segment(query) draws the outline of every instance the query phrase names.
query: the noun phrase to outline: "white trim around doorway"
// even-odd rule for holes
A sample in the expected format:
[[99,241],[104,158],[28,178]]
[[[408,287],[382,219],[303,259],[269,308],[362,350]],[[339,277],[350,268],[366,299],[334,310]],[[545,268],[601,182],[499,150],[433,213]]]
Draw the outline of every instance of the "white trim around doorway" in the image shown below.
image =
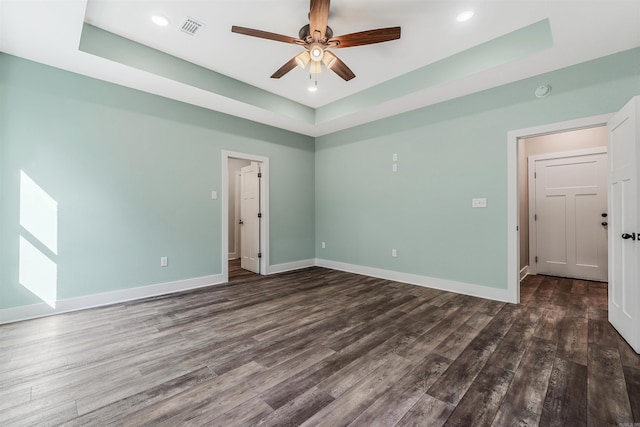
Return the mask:
[[573,120],[509,131],[507,137],[507,246],[507,289],[509,302],[520,303],[520,277],[519,254],[519,226],[518,203],[518,139],[528,138],[569,131],[605,126],[613,113]]
[[222,186],[221,190],[222,204],[222,258],[221,256],[223,283],[228,282],[228,224],[229,220],[228,209],[229,200],[228,187],[228,159],[234,158],[253,161],[261,163],[261,167],[262,179],[260,180],[261,206],[262,221],[260,232],[260,251],[263,255],[260,259],[260,274],[264,275],[268,274],[269,259],[269,179],[269,158],[257,155],[224,150],[221,151],[222,172]]

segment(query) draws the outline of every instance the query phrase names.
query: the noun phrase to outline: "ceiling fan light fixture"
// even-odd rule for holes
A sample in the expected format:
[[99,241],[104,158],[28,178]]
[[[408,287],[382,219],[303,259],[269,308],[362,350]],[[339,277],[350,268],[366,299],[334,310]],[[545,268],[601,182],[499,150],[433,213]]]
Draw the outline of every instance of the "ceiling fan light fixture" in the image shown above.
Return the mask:
[[321,63],[319,62],[312,61],[311,64],[310,69],[310,73],[313,74],[317,74],[321,73],[322,69],[321,68]]
[[324,48],[321,44],[317,43],[313,43],[309,48],[309,52],[311,60],[316,62],[320,62],[322,59],[324,55]]
[[309,52],[305,50],[296,56],[295,59],[296,62],[299,67],[304,69],[310,61],[311,58]]
[[337,58],[335,55],[328,51],[325,51],[323,56],[322,61],[327,68],[331,69],[336,62]]

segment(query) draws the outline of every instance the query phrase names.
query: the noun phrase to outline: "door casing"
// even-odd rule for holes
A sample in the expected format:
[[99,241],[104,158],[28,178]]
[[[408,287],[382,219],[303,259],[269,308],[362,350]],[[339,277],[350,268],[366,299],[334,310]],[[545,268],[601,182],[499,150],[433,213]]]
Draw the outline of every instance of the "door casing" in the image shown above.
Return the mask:
[[229,231],[228,224],[229,220],[228,209],[229,203],[228,162],[230,158],[237,158],[261,163],[262,178],[260,182],[260,191],[262,203],[262,225],[260,229],[260,249],[262,256],[260,259],[260,274],[268,275],[269,257],[269,179],[270,175],[269,170],[269,158],[264,156],[225,150],[221,151],[222,188],[222,226],[221,233],[222,239],[221,254],[223,282],[228,282],[228,235]]
[[519,233],[518,202],[518,139],[529,138],[562,132],[605,126],[613,114],[605,114],[585,118],[548,124],[534,127],[509,131],[507,135],[507,261],[507,289],[510,303],[520,303]]

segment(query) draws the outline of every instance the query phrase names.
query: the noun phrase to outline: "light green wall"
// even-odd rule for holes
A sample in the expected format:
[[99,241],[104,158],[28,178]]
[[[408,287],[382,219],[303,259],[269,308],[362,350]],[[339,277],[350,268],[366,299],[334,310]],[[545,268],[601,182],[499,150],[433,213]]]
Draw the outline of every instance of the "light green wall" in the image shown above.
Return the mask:
[[[211,190],[221,191],[221,149],[267,156],[270,160],[270,261],[272,265],[314,257],[314,142],[311,138],[55,69],[0,53],[0,309],[38,303],[38,299],[18,283],[18,236],[24,236],[58,265],[58,299],[62,299],[221,273],[221,199],[211,200]],[[24,172],[58,203],[58,254],[52,254],[20,226],[19,171]],[[169,256],[169,268],[158,267],[160,256]]]
[[[498,288],[507,288],[507,132],[512,130],[617,111],[633,96],[640,93],[640,48],[418,110],[316,139],[316,254],[318,258]],[[554,92],[546,99],[536,99],[532,93],[539,84],[551,84]],[[487,197],[488,209],[471,209],[471,198]],[[392,153],[398,153],[398,173],[392,173]],[[397,248],[398,258],[391,258],[391,248]],[[326,241],[326,249],[321,248],[321,241]]]
[[[18,283],[18,239],[24,236],[57,263],[58,299],[87,295],[221,273],[221,200],[210,200],[210,190],[221,191],[221,149],[270,157],[270,264],[318,258],[506,289],[507,131],[616,111],[632,96],[640,93],[640,48],[580,65],[314,139],[0,54],[0,309],[41,302]],[[58,254],[51,254],[19,225],[19,177],[22,170],[58,203]],[[551,84],[554,90],[548,99],[534,99],[533,90],[540,84]],[[488,197],[488,209],[470,209],[470,198]],[[398,153],[399,173],[391,173],[392,153]],[[169,256],[168,268],[159,268],[159,256]],[[398,258],[390,258],[391,247],[398,250]]]

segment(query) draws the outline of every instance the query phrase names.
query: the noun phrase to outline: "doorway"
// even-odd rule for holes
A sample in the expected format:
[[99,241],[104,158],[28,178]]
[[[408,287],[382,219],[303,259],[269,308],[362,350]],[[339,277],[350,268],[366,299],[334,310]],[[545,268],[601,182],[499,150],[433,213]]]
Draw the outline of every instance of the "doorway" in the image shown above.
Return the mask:
[[[222,266],[224,281],[228,282],[231,278],[247,277],[255,274],[267,274],[269,238],[269,199],[268,195],[269,161],[267,157],[223,150],[222,155]],[[242,193],[243,181],[243,169],[245,182],[252,177],[246,173],[248,169],[254,170],[256,181],[251,190],[251,201],[258,203],[255,207],[256,212],[248,218],[242,218],[240,214],[243,207]],[[251,251],[251,268],[242,260],[243,252],[247,255],[247,249]],[[244,188],[249,188],[245,183]]]
[[528,218],[522,219],[521,214],[528,211],[528,207],[523,207],[524,199],[528,202],[528,198],[522,199],[521,194],[528,194],[527,179],[522,179],[524,175],[520,175],[519,171],[526,171],[526,161],[525,140],[531,138],[602,127],[606,127],[607,121],[612,117],[611,113],[597,116],[516,130],[508,132],[507,143],[507,168],[508,186],[507,191],[508,195],[507,206],[507,252],[508,256],[507,275],[508,301],[514,303],[520,303],[520,282],[527,274],[527,268],[521,268],[521,260],[526,260],[524,266],[528,265],[529,252],[528,245]]

